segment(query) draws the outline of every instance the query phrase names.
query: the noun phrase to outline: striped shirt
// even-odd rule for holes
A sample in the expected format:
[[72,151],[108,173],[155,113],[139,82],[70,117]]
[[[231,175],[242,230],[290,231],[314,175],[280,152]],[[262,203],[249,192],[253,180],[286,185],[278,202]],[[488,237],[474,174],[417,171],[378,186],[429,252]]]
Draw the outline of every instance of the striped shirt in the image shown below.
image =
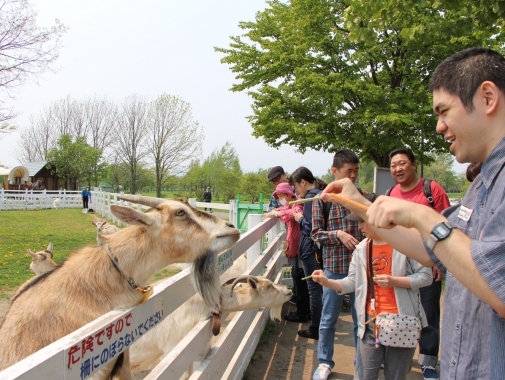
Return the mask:
[[352,257],[353,251],[348,249],[337,237],[337,231],[342,230],[353,236],[359,241],[363,240],[364,236],[358,227],[358,222],[346,220],[345,216],[351,212],[342,206],[331,203],[326,229],[324,227],[325,223],[324,219],[323,204],[323,200],[313,201],[312,216],[312,225],[311,237],[315,242],[319,242],[323,248],[323,264],[325,269],[337,274],[347,274]]
[[[441,378],[462,380],[469,379],[505,379],[505,321],[486,304],[475,296],[447,271],[446,279],[444,312],[442,333]],[[483,164],[481,173],[473,182],[459,206],[451,207],[443,213],[473,240],[471,244],[471,253],[475,264],[486,281],[496,294],[505,302],[505,169],[505,139],[503,139],[492,152]],[[432,251],[427,248],[431,258],[442,271],[446,270]]]

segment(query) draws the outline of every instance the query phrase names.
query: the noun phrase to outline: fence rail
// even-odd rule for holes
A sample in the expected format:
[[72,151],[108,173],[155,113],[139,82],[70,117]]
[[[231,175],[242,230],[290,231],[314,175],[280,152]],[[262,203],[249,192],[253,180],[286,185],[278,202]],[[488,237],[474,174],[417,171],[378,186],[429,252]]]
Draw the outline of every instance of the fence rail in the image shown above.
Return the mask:
[[82,208],[82,203],[81,197],[79,191],[72,191],[62,190],[58,191],[42,190],[6,190],[0,187],[0,210],[18,210],[41,209],[54,208],[54,201],[58,199],[58,208]]
[[[54,378],[71,380],[88,378],[113,359],[111,345],[121,339],[123,343],[122,351],[136,340],[141,339],[134,327],[143,324],[146,331],[159,323],[192,296],[196,293],[189,277],[189,269],[187,269],[155,286],[153,294],[146,303],[132,308],[112,311],[6,369],[0,373],[0,380],[14,379],[29,380]],[[268,317],[268,310],[238,312],[221,334],[216,343],[211,344],[211,319],[199,322],[159,365],[155,367],[145,379],[178,379],[189,369],[192,379],[241,379],[251,358]],[[282,265],[285,260],[280,248],[284,235],[280,230],[280,225],[274,218],[263,222],[260,215],[250,215],[249,224],[250,230],[243,234],[237,243],[232,249],[220,254],[218,258],[218,270],[220,274],[230,267],[237,258],[247,251],[247,270],[245,274],[259,275],[263,272],[266,277],[277,282],[283,281]],[[117,195],[95,193],[94,198],[95,211],[110,219],[110,203],[122,203],[138,209],[143,206],[117,200]],[[101,346],[95,345],[96,352],[88,351],[85,356],[81,347],[89,347],[90,340],[112,327],[122,326],[121,332],[115,329],[107,344]],[[266,234],[269,243],[263,251],[261,241]],[[114,358],[122,352],[116,345],[114,354]],[[150,321],[146,326],[145,321]]]

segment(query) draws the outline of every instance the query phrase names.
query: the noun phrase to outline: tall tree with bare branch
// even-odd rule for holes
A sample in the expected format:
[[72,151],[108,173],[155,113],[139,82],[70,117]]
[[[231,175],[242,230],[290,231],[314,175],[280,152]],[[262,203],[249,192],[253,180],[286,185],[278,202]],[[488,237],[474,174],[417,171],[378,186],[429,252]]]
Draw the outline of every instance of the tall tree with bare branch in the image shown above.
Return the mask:
[[128,165],[131,178],[131,185],[130,190],[131,194],[135,194],[137,190],[136,182],[137,180],[137,168],[143,161],[149,152],[149,150],[145,143],[147,132],[148,134],[148,123],[149,103],[145,98],[139,95],[131,95],[124,100],[117,120],[118,126],[118,131],[115,142],[115,153],[120,160]]
[[15,116],[15,112],[4,107],[5,99],[11,97],[11,90],[19,86],[28,79],[35,80],[38,75],[49,69],[58,56],[61,45],[61,38],[67,28],[55,19],[55,25],[48,29],[39,27],[37,23],[37,13],[27,0],[2,0],[0,4],[0,87],[4,92],[0,101],[0,122],[11,119]]
[[161,190],[164,182],[169,175],[176,175],[186,171],[188,164],[192,159],[202,154],[203,130],[196,121],[193,121],[191,105],[178,97],[166,94],[163,94],[151,103],[149,114],[149,124],[148,145],[150,148],[150,156],[154,164],[155,169],[157,197],[161,197]]

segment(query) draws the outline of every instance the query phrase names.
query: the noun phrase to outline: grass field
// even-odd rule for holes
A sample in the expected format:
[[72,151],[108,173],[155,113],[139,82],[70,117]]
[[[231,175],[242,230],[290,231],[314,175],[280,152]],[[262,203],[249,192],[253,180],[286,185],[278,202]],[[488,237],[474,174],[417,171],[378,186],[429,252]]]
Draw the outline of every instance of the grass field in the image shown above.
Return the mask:
[[[56,263],[60,263],[73,251],[89,244],[96,244],[96,227],[90,222],[101,217],[97,214],[83,214],[80,209],[49,209],[47,210],[13,211],[0,211],[0,297],[5,291],[16,288],[34,275],[28,268],[32,257],[25,251],[29,249],[35,252],[45,249],[49,242],[53,242],[53,259]],[[165,270],[155,275],[154,279],[168,277],[179,272]]]

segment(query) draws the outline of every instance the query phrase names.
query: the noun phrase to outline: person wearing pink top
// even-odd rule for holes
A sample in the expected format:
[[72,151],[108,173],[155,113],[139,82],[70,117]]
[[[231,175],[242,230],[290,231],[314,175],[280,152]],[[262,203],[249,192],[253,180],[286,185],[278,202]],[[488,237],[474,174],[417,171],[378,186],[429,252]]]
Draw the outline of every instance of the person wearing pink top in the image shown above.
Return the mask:
[[292,270],[292,276],[297,292],[297,299],[296,303],[297,309],[296,313],[286,315],[285,318],[287,321],[298,322],[307,322],[310,315],[310,301],[306,281],[302,281],[304,274],[302,266],[298,259],[298,255],[301,232],[300,227],[294,216],[295,213],[301,213],[303,210],[303,204],[297,204],[290,206],[288,202],[296,200],[296,196],[293,189],[289,183],[283,182],[277,185],[273,195],[280,202],[282,206],[278,207],[267,213],[263,214],[262,218],[265,219],[275,217],[279,218],[282,223],[286,224],[287,233],[286,238],[292,256],[288,258],[288,262],[291,266]]

